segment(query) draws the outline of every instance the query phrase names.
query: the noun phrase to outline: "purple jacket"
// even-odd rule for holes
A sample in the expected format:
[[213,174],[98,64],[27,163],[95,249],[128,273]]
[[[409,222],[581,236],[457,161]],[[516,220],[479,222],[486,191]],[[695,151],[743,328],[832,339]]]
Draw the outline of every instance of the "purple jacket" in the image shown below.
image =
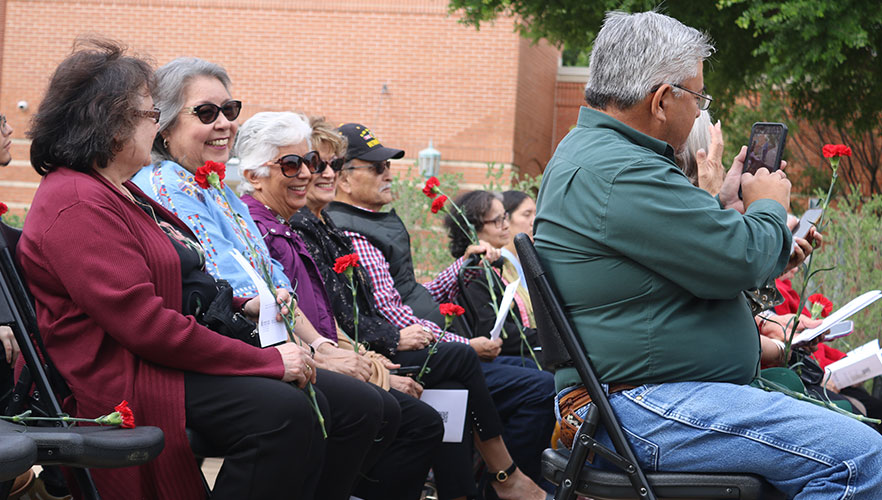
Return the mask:
[[333,312],[320,272],[300,236],[285,223],[279,220],[273,211],[250,195],[244,195],[240,198],[248,207],[249,211],[269,250],[271,256],[283,266],[285,274],[295,289],[299,308],[322,336],[337,341],[336,327]]

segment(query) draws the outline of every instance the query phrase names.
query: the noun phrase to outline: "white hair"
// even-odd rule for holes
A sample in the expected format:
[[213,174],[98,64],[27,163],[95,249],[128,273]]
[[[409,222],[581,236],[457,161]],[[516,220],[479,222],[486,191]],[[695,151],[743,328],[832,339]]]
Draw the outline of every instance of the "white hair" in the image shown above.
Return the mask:
[[[631,14],[618,11],[607,12],[602,28],[595,39],[589,62],[589,80],[586,86],[585,95],[588,104],[597,109],[605,109],[609,104],[623,110],[631,107],[646,97],[653,88],[665,83],[678,84],[697,75],[698,65],[713,53],[714,48],[708,36],[670,17],[653,11]],[[673,88],[674,94],[680,94],[680,89]]]
[[711,137],[708,128],[712,123],[711,116],[707,110],[702,110],[696,119],[682,150],[676,154],[676,162],[694,185],[698,186],[698,177],[697,162],[695,154],[699,149],[703,149],[707,152],[709,152]]
[[266,163],[276,159],[280,148],[297,145],[306,141],[307,147],[311,147],[310,138],[312,131],[307,118],[300,114],[292,112],[261,112],[254,115],[243,124],[239,128],[233,150],[239,161],[239,172],[243,180],[238,187],[240,194],[249,194],[255,189],[243,174],[246,171],[252,171],[256,177],[265,177],[269,175],[269,168]]

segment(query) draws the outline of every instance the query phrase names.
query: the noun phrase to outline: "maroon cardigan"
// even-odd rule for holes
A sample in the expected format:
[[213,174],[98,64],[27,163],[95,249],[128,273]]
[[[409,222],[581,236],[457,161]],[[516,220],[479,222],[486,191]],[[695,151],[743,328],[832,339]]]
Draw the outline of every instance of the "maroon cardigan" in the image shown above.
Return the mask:
[[[262,350],[216,333],[196,323],[194,317],[181,315],[182,289],[180,260],[168,238],[152,219],[101,176],[61,168],[44,177],[32,202],[17,253],[35,300],[38,322],[49,354],[71,388],[74,401],[65,401],[65,410],[77,416],[94,417],[110,412],[124,398],[133,408],[137,425],[156,425],[165,432],[165,448],[159,457],[145,466],[91,471],[103,498],[203,499],[204,492],[185,433],[184,380],[183,370],[222,375],[252,375],[281,379],[284,368],[277,349]],[[193,233],[175,216],[145,196],[155,211],[187,234]],[[135,194],[142,192],[130,181],[125,185]]]

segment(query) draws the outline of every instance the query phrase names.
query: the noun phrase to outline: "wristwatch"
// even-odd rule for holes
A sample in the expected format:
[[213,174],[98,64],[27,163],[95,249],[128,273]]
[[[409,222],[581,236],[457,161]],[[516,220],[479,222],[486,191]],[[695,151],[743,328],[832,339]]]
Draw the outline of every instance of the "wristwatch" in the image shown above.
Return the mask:
[[494,479],[498,482],[502,483],[506,481],[510,478],[511,474],[516,470],[516,464],[513,462],[507,469],[496,472]]

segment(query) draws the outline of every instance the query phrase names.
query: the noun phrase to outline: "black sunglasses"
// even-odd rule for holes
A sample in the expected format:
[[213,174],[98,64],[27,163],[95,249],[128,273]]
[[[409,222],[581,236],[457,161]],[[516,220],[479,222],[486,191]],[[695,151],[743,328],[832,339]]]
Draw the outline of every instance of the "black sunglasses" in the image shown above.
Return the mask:
[[348,170],[364,168],[373,168],[376,175],[382,175],[387,169],[391,169],[391,163],[388,159],[384,161],[380,161],[374,162],[368,165],[351,166],[346,169]]
[[345,158],[338,158],[336,157],[328,161],[320,160],[318,167],[315,173],[319,174],[323,172],[326,167],[330,167],[334,172],[339,172],[342,168],[345,162]]
[[233,121],[239,116],[242,105],[241,101],[235,100],[226,101],[222,106],[218,106],[212,103],[206,103],[196,106],[183,108],[182,111],[187,113],[196,115],[199,120],[205,124],[209,124],[213,123],[217,120],[219,113],[222,113],[228,121]]
[[284,155],[273,163],[280,165],[282,174],[286,177],[293,178],[298,176],[301,170],[302,166],[306,166],[310,174],[314,174],[319,172],[325,168],[319,168],[320,160],[319,154],[315,151],[310,151],[302,156],[294,154]]

